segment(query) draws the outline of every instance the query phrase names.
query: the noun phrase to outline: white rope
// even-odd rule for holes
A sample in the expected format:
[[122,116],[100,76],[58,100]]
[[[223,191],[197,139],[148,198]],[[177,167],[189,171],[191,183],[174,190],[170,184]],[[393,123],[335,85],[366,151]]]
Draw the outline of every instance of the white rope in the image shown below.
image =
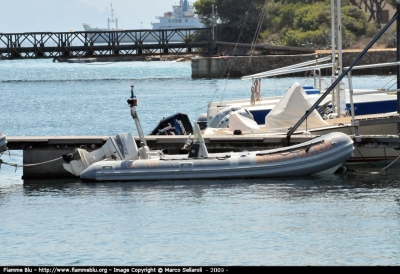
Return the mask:
[[400,153],[399,156],[391,163],[385,167],[380,170],[380,172],[381,172],[388,168],[393,164],[400,158]]
[[26,164],[18,165],[19,164],[4,162],[1,158],[0,161],[0,165],[3,164],[10,165],[8,166],[22,167],[35,166],[48,163],[56,161],[62,159],[62,157],[61,157],[47,161],[39,163],[30,164]]

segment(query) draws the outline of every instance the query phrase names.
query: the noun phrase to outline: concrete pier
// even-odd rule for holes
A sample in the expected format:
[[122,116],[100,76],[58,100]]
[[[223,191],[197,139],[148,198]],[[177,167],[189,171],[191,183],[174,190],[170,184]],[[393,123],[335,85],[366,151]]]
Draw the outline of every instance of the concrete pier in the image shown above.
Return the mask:
[[[327,56],[331,56],[331,51],[324,50],[313,53],[290,55],[273,55],[251,56],[229,56],[207,57],[196,57],[192,59],[191,68],[192,66],[192,78],[226,78],[227,76],[235,78],[271,70],[308,61]],[[380,63],[393,62],[397,61],[396,53],[398,49],[370,49],[357,65],[366,65]],[[396,69],[395,65],[390,67],[385,67],[352,71],[353,75],[362,74],[396,74]],[[362,50],[344,50],[342,54],[343,58],[343,67],[349,66]],[[303,76],[308,76],[310,72],[298,73]],[[323,74],[330,75],[330,69]]]

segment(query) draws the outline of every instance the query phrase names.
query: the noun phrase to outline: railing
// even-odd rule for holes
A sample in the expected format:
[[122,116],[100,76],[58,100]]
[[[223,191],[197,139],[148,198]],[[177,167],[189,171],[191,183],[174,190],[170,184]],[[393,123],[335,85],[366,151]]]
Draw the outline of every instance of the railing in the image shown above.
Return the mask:
[[380,31],[363,50],[340,75],[336,79],[320,98],[313,105],[292,128],[288,131],[287,136],[287,140],[290,144],[290,137],[304,121],[312,112],[325,98],[341,81],[353,68],[365,54],[392,24],[396,21],[399,16],[399,12],[396,12],[392,19],[383,27]]
[[[356,123],[355,120],[353,99],[354,93],[351,74],[351,71],[348,71],[347,78],[348,76],[349,88],[350,101],[352,120],[352,125],[355,126],[356,136],[360,135],[359,134],[358,127],[359,124]],[[394,66],[398,66],[400,65],[400,61],[396,62],[382,63],[367,65],[357,66],[353,66],[351,70],[367,69],[381,67]],[[372,92],[366,91],[368,92],[364,92],[361,94],[367,94],[383,92],[385,93],[392,92],[400,92],[400,89],[393,89],[391,90],[379,90]],[[349,67],[345,67],[345,71],[349,69]]]
[[334,67],[335,63],[320,64],[329,61],[333,58],[331,56],[327,56],[322,58],[319,58],[301,63],[288,66],[268,71],[242,77],[241,80],[251,80],[282,75],[307,71],[314,71],[314,87],[320,89],[321,89],[322,81],[320,69],[326,68],[330,68]]
[[192,53],[209,53],[211,50],[211,29],[207,28],[200,28],[196,29],[153,30],[100,31],[63,32],[57,33],[52,32],[12,33],[0,33],[0,58],[4,59],[25,58],[47,58],[77,56],[93,56],[125,54],[136,55],[169,54]]

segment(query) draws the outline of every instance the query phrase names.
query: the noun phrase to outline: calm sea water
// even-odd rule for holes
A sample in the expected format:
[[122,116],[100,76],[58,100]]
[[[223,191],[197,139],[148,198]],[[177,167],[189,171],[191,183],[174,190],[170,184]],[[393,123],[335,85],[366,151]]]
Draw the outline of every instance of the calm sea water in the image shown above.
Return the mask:
[[[328,176],[261,180],[157,181],[146,183],[84,183],[78,180],[21,180],[22,170],[2,165],[0,171],[0,265],[351,265],[400,265],[400,179],[396,167],[380,174],[382,166],[352,166],[352,172]],[[126,101],[130,94],[130,83],[134,81],[139,104],[138,110],[144,131],[149,133],[162,117],[178,112],[187,113],[193,122],[204,111],[209,100],[246,98],[250,96],[250,82],[233,79],[191,79],[190,63],[162,62],[135,62],[78,64],[52,63],[50,59],[24,61],[0,61],[0,130],[11,136],[86,135],[112,135],[127,131],[137,134]],[[263,96],[281,95],[295,81],[305,84],[313,84],[311,79],[298,77],[263,80]],[[378,88],[393,81],[391,76],[357,77],[355,88]],[[14,151],[1,157],[6,162],[22,163],[22,151]]]

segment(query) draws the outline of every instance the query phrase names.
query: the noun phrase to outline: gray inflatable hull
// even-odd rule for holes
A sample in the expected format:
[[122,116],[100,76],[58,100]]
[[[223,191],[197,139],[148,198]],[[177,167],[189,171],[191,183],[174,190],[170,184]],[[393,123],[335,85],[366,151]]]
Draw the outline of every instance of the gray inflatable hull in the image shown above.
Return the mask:
[[277,177],[302,176],[325,172],[333,173],[342,164],[353,155],[353,141],[348,135],[341,133],[330,133],[301,144],[272,150],[219,154],[210,155],[206,158],[190,158],[180,155],[171,155],[164,158],[124,161],[104,160],[93,164],[83,171],[79,178],[86,180],[107,181],[127,181],[160,180],[199,179],[236,178]]

